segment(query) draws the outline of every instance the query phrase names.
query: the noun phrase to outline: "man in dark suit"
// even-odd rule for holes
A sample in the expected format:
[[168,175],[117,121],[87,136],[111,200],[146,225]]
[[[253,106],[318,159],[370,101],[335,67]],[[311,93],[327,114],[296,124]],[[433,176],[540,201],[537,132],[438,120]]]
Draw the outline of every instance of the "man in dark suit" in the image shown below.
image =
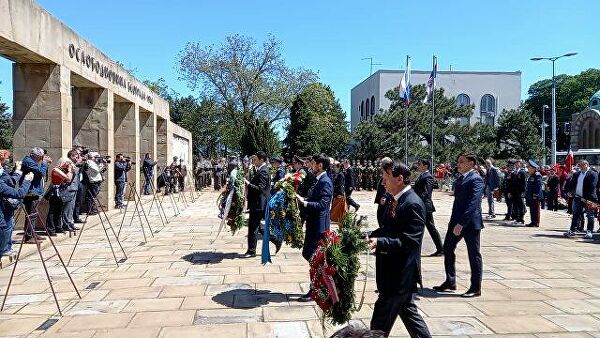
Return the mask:
[[[322,234],[330,229],[330,211],[333,192],[333,186],[332,182],[326,173],[330,165],[329,157],[323,154],[312,156],[311,165],[316,176],[316,184],[310,189],[306,199],[297,194],[296,196],[300,204],[304,207],[305,213],[306,229],[302,255],[308,262],[318,247],[318,241],[322,238]],[[310,290],[307,294],[297,299],[300,301],[310,301]]]
[[481,207],[484,189],[484,183],[482,178],[475,169],[476,163],[476,158],[474,154],[466,153],[458,156],[458,170],[460,174],[455,185],[454,201],[448,229],[444,243],[444,262],[446,277],[445,282],[432,289],[440,291],[456,290],[455,250],[459,241],[464,238],[466,243],[471,271],[471,284],[469,288],[462,296],[468,298],[481,296],[481,288],[483,265],[482,257],[480,251],[480,233],[483,226]]
[[426,209],[424,203],[410,186],[410,170],[403,164],[397,163],[383,172],[383,179],[386,190],[390,195],[391,202],[384,216],[383,226],[370,234],[369,245],[376,255],[376,281],[379,294],[375,305],[370,327],[373,330],[380,330],[384,332],[386,337],[390,334],[397,316],[401,318],[410,336],[421,338],[431,337],[426,324],[419,313],[413,299],[413,295],[417,290],[417,285],[420,281],[420,253],[426,218]]
[[573,237],[579,225],[579,222],[585,212],[588,222],[587,231],[585,237],[587,239],[591,239],[594,226],[595,213],[585,208],[585,201],[596,202],[598,200],[596,191],[596,187],[598,183],[598,174],[590,169],[588,161],[582,160],[578,162],[579,172],[573,174],[572,178],[565,187],[569,197],[573,198],[572,207],[572,220],[570,230],[565,233],[565,237]]
[[421,159],[417,163],[417,170],[421,173],[415,182],[413,188],[415,192],[422,200],[426,209],[426,227],[434,243],[436,250],[433,254],[430,255],[431,257],[443,255],[443,246],[441,237],[435,226],[433,215],[435,208],[432,201],[432,195],[434,179],[430,172],[430,161]]
[[[377,206],[377,219],[379,227],[382,227],[383,223],[383,217],[390,201],[391,196],[387,192],[383,183],[383,178],[378,183],[377,190],[374,202]],[[380,167],[377,169],[383,172],[383,171],[390,170],[393,166],[393,161],[388,157],[384,157],[380,162]]]
[[353,200],[351,196],[353,191],[355,190],[355,184],[353,168],[350,166],[350,162],[347,158],[343,162],[344,167],[345,185],[344,183],[346,199],[348,205],[354,207],[356,212],[359,210],[360,206],[357,202]]
[[[264,216],[266,205],[269,199],[270,193],[270,174],[266,166],[267,156],[263,151],[258,151],[253,164],[258,168],[257,173],[251,178],[251,182],[245,179],[248,191],[247,197],[249,213],[248,230],[248,247],[247,251],[243,257],[252,257],[256,256],[257,234],[260,222]],[[281,241],[276,241],[272,235],[271,240],[276,246],[276,253],[281,247]]]

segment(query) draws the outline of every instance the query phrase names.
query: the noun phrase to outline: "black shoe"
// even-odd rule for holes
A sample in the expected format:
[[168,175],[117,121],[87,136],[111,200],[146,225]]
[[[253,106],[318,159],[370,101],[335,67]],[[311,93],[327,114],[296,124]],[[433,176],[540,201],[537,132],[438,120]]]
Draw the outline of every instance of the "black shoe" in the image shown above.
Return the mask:
[[55,237],[57,236],[56,232],[54,232],[48,231],[47,235],[51,237]]
[[303,295],[296,300],[299,302],[308,302],[312,301],[312,298],[310,296],[310,290],[307,294]]
[[256,257],[256,253],[254,252],[248,251],[240,257],[245,258],[249,258]]
[[276,250],[275,253],[277,254],[280,250],[282,246],[283,241],[281,240],[277,241],[275,243]]
[[439,250],[429,255],[428,257],[437,257],[442,256],[444,255],[442,250]]
[[480,290],[478,291],[469,290],[462,294],[461,297],[466,298],[472,298],[481,296],[481,292]]
[[80,219],[76,219],[75,221],[74,219],[74,223],[81,224],[86,223],[84,221]]
[[65,233],[65,230],[61,229],[59,229],[54,232],[59,233],[61,234]]
[[507,216],[502,220],[509,221],[512,219],[508,216]]
[[530,223],[524,226],[528,227],[539,227],[539,224]]
[[357,205],[355,208],[355,212],[358,212],[359,208],[360,210],[360,205]]
[[434,286],[432,289],[439,292],[450,291],[455,291],[457,288],[456,284],[450,284],[449,282],[445,282],[438,286]]

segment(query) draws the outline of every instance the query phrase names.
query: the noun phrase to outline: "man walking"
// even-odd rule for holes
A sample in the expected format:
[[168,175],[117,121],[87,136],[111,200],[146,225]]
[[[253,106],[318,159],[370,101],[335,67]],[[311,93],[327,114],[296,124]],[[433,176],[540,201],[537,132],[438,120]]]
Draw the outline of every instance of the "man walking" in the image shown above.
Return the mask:
[[357,202],[352,199],[351,195],[355,188],[354,174],[353,169],[350,165],[350,161],[346,158],[343,162],[344,168],[345,185],[344,183],[345,190],[346,200],[349,205],[355,208],[355,212],[359,211],[360,206]]
[[448,229],[444,243],[444,263],[446,275],[446,280],[439,286],[432,288],[437,291],[456,290],[455,251],[458,242],[464,238],[466,243],[471,271],[471,284],[469,288],[462,296],[468,298],[481,296],[481,287],[483,267],[482,257],[480,251],[480,233],[483,226],[481,207],[481,201],[483,196],[484,184],[483,180],[475,169],[476,163],[475,154],[465,153],[458,156],[458,170],[460,174],[456,182],[453,207]]
[[489,157],[485,162],[486,167],[487,171],[485,178],[485,194],[487,198],[488,204],[488,219],[493,219],[496,217],[495,212],[494,197],[494,193],[499,189],[500,181],[499,173],[497,168],[493,164],[493,160]]
[[563,235],[566,237],[573,237],[579,225],[580,220],[583,216],[585,212],[588,221],[587,231],[585,237],[587,239],[591,239],[594,225],[595,212],[586,208],[585,205],[585,201],[597,202],[597,197],[596,188],[598,181],[598,174],[591,170],[589,170],[589,162],[585,160],[582,160],[578,162],[579,172],[573,174],[569,184],[565,188],[568,192],[569,197],[573,198],[572,207],[572,220],[570,230]]
[[417,163],[417,170],[421,173],[415,182],[413,187],[414,191],[421,199],[425,205],[426,215],[426,220],[425,225],[434,243],[436,250],[430,257],[443,256],[443,246],[440,235],[435,226],[433,215],[435,208],[432,201],[432,196],[434,179],[430,172],[430,161],[421,159]]
[[383,226],[370,234],[369,245],[376,255],[376,283],[379,294],[374,309],[370,329],[384,331],[386,338],[390,333],[397,317],[399,315],[411,337],[420,338],[431,337],[428,327],[419,313],[413,299],[413,295],[417,290],[417,285],[420,281],[420,253],[427,214],[424,203],[410,186],[410,170],[403,164],[397,163],[383,172],[384,185],[392,200],[384,217]]
[[[329,157],[323,154],[312,156],[311,165],[316,176],[316,184],[310,189],[306,199],[298,194],[295,195],[299,202],[304,206],[306,221],[305,239],[303,247],[302,255],[308,262],[318,247],[318,241],[322,238],[322,234],[330,229],[330,211],[333,194],[333,185],[331,180],[326,173],[330,165]],[[297,301],[306,302],[311,300],[310,291],[298,299]]]

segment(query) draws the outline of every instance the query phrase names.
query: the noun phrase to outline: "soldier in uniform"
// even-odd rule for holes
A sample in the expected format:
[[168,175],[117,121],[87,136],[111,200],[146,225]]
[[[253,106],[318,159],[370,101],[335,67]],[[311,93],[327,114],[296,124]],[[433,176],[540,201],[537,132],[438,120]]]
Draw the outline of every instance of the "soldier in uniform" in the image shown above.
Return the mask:
[[502,183],[502,189],[507,207],[507,211],[506,215],[504,219],[505,220],[509,221],[513,219],[513,199],[512,201],[510,190],[512,186],[512,173],[514,169],[514,165],[515,161],[511,159],[507,161],[507,165],[505,177]]
[[522,166],[522,160],[516,160],[515,167],[512,173],[511,185],[510,192],[513,205],[513,219],[518,223],[525,224],[524,217],[525,211],[526,213],[524,200],[526,188],[527,180],[526,170]]
[[379,170],[380,166],[380,162],[378,160],[374,162],[373,172],[372,185],[372,189],[375,191],[377,191],[378,185],[381,178],[382,177],[381,170]]
[[213,166],[214,186],[214,190],[218,192],[221,188],[221,178],[223,169],[220,163],[221,162],[215,161]]
[[356,188],[358,191],[362,190],[362,174],[363,172],[362,161],[360,160],[359,159],[355,167],[356,171],[356,181],[355,179]]
[[539,227],[540,219],[540,211],[541,213],[540,204],[542,197],[543,199],[542,176],[539,170],[539,165],[535,162],[529,159],[527,169],[529,173],[529,177],[527,179],[526,200],[530,210],[531,222],[525,226],[532,227]]
[[365,169],[363,173],[363,184],[364,190],[371,191],[372,191],[373,183],[372,184],[373,174],[374,168],[373,168],[371,160],[369,160]]

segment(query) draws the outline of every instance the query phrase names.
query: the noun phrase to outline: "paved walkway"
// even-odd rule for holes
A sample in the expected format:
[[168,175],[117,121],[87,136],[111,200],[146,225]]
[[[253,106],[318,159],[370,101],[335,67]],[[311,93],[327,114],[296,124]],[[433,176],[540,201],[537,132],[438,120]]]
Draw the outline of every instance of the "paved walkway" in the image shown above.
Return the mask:
[[[14,283],[4,312],[0,313],[0,336],[5,337],[203,337],[323,337],[318,309],[314,303],[297,303],[291,299],[307,290],[308,269],[298,250],[285,247],[273,259],[274,264],[263,267],[258,259],[241,259],[236,256],[245,251],[245,234],[223,234],[211,245],[217,229],[215,193],[203,192],[200,198],[164,227],[160,225],[156,208],[151,211],[151,220],[156,234],[143,245],[139,222],[124,228],[121,239],[129,259],[116,266],[101,228],[97,226],[85,231],[69,268],[83,298],[78,299],[56,259],[48,261],[65,317],[59,317],[38,257],[33,255],[19,262]],[[438,295],[428,288],[443,281],[443,262],[441,258],[423,258],[423,273],[425,288],[418,304],[434,336],[475,337],[600,337],[600,246],[580,239],[563,239],[562,233],[569,221],[567,214],[544,211],[540,229],[518,227],[498,221],[488,223],[481,236],[485,271],[482,297],[466,301],[454,295]],[[446,194],[435,194],[436,222],[444,234],[452,198]],[[365,307],[353,317],[368,325],[376,296],[373,276],[370,272]],[[458,255],[459,292],[466,290],[468,282],[468,263],[464,244],[460,244]],[[374,220],[373,192],[358,192],[355,198],[362,204],[361,213]],[[63,257],[69,257],[75,238],[60,242],[59,247]],[[0,288],[3,295],[11,271],[11,267],[0,270]],[[399,320],[391,335],[402,337],[407,335]],[[433,252],[431,240],[426,233],[423,254]],[[52,326],[48,319],[59,319]],[[328,335],[336,328],[327,328]],[[116,215],[112,222],[118,224]]]

